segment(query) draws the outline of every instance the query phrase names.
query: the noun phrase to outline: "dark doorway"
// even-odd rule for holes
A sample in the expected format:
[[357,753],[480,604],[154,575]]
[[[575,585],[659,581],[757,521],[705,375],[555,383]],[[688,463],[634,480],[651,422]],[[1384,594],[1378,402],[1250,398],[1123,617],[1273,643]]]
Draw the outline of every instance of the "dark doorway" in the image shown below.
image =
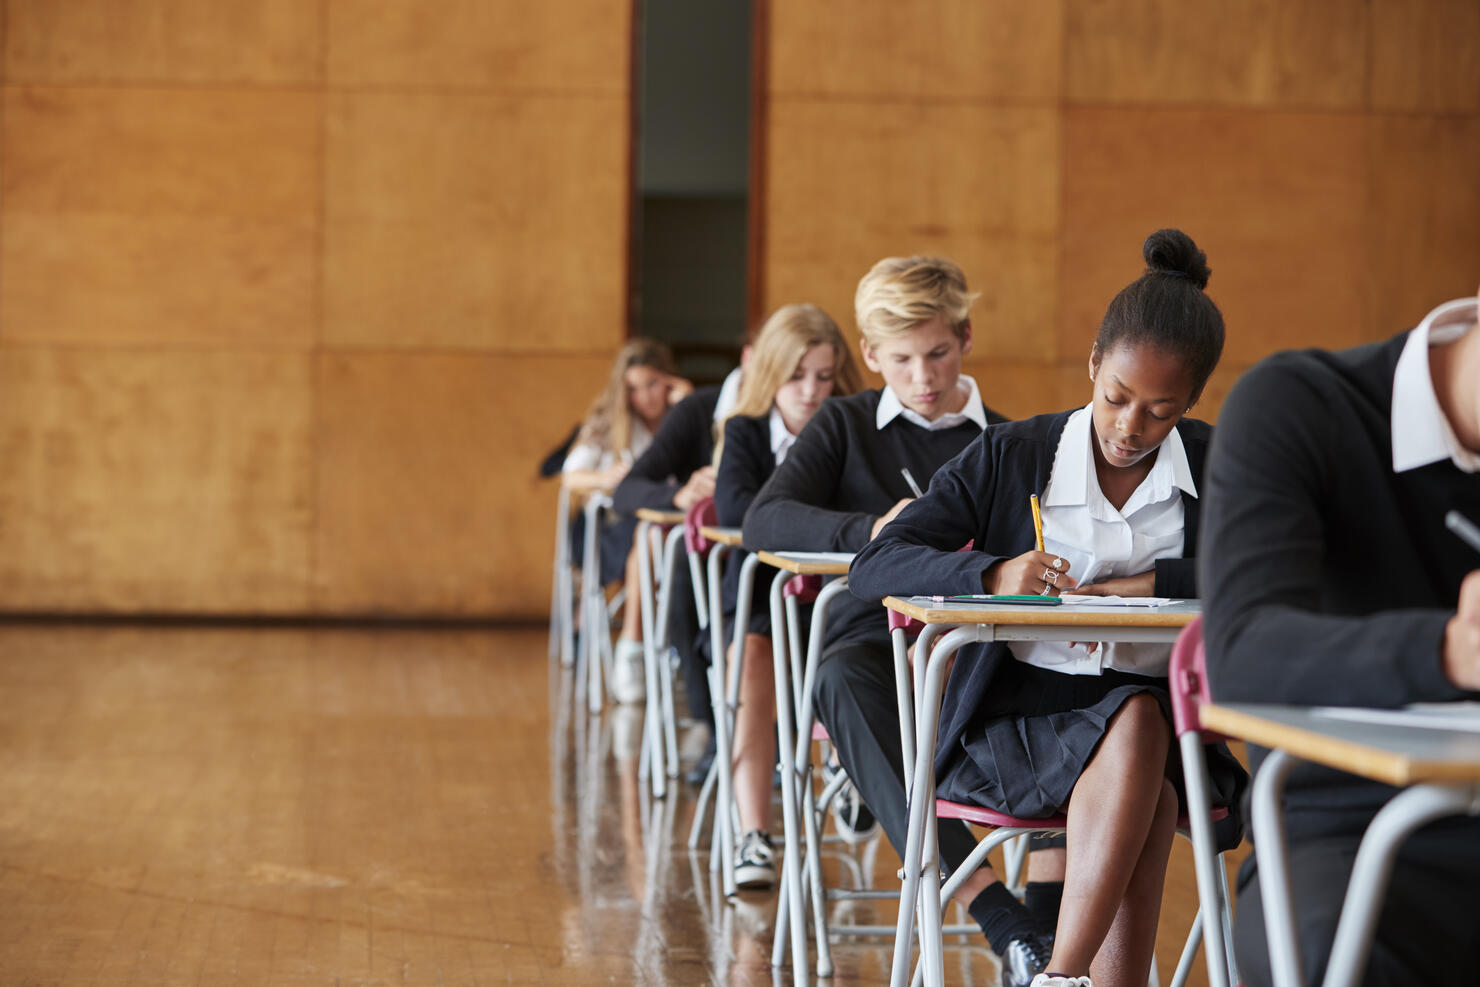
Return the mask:
[[673,347],[683,372],[699,382],[718,381],[735,365],[747,321],[747,231],[749,195],[752,0],[642,0],[637,4],[635,193],[632,292],[634,332],[663,340]]

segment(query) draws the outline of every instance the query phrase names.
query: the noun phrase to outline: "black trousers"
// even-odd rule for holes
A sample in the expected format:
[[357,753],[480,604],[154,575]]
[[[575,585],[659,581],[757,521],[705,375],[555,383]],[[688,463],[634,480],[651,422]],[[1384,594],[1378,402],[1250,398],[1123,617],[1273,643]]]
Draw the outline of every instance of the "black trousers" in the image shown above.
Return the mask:
[[[1415,833],[1401,848],[1381,910],[1362,984],[1366,987],[1408,987],[1431,984],[1480,984],[1480,819],[1441,820]],[[1304,984],[1319,984],[1326,968],[1340,912],[1360,838],[1360,833],[1292,842],[1290,849],[1291,882]],[[1247,987],[1266,987],[1271,984],[1257,859],[1251,856],[1239,873],[1234,949]]]
[[[891,645],[885,640],[840,641],[828,646],[822,654],[815,681],[813,700],[818,719],[827,727],[840,761],[901,858],[906,846],[908,818],[903,778],[902,751]],[[948,871],[954,871],[978,844],[966,825],[958,820],[940,820],[938,828],[940,859]]]

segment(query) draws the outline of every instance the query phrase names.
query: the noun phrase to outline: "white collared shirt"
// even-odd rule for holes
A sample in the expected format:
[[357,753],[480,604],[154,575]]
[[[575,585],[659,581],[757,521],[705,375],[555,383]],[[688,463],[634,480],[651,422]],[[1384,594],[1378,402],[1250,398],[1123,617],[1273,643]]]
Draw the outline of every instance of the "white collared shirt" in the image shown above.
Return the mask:
[[[1092,408],[1091,404],[1073,413],[1064,426],[1048,484],[1041,498],[1045,550],[1068,560],[1068,572],[1082,585],[1153,570],[1156,559],[1180,557],[1184,546],[1184,511],[1181,493],[1198,496],[1180,433],[1174,428],[1162,443],[1150,472],[1118,511],[1108,500],[1099,487],[1092,446]],[[1103,643],[1093,652],[1061,642],[1022,642],[1009,645],[1018,660],[1068,674],[1099,674],[1107,668],[1150,675],[1165,675],[1170,653],[1170,645]]]
[[979,429],[985,430],[987,426],[986,415],[977,384],[973,377],[963,374],[958,377],[957,389],[965,395],[965,402],[960,411],[944,414],[933,421],[928,420],[916,412],[907,408],[891,387],[885,387],[876,412],[876,429],[881,430],[896,417],[901,416],[914,425],[933,431],[954,427],[968,421],[976,423]]
[[[604,450],[591,443],[582,443],[572,447],[562,465],[562,472],[586,470],[605,470],[613,464],[619,454],[611,449]],[[643,455],[653,442],[654,435],[642,421],[634,417],[631,427],[631,436],[627,450],[630,462],[634,462]]]
[[1391,416],[1391,434],[1394,473],[1399,473],[1450,458],[1460,470],[1469,473],[1480,472],[1480,454],[1462,447],[1439,403],[1434,390],[1429,361],[1429,348],[1457,340],[1475,325],[1477,314],[1477,298],[1471,297],[1445,303],[1433,309],[1410,334],[1395,369]]
[[787,429],[782,415],[778,408],[773,405],[768,417],[769,427],[770,448],[774,455],[775,466],[779,466],[784,460],[787,454],[796,441],[796,436]]
[[728,418],[738,399],[742,373],[741,368],[736,367],[724,379],[721,386],[712,420],[716,425],[720,425]]

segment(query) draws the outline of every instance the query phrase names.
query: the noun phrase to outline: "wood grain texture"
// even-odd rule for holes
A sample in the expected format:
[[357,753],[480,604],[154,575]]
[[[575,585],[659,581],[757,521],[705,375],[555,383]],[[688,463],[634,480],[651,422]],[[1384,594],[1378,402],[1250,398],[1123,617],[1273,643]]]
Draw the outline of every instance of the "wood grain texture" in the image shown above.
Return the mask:
[[128,345],[175,343],[307,348],[316,330],[320,139],[318,97],[304,93],[112,89],[6,88],[3,107],[4,162],[0,172],[0,263],[5,275],[0,301],[0,338],[10,341]]
[[1373,175],[1382,177],[1371,188],[1372,223],[1370,233],[1374,338],[1383,338],[1414,325],[1438,302],[1475,293],[1480,282],[1480,173],[1480,115],[1413,116],[1383,115],[1374,118],[1368,135]]
[[535,4],[490,3],[485,0],[453,0],[429,6],[416,0],[327,0],[328,76],[333,86],[445,86],[550,92],[582,92],[624,97],[629,87],[630,26],[632,13],[630,0],[556,0]]
[[320,358],[321,434],[318,464],[319,494],[314,608],[319,612],[435,616],[522,616],[541,612],[548,604],[556,487],[537,478],[535,466],[581,416],[606,375],[607,359],[583,358],[337,352]]
[[309,358],[287,354],[159,352],[107,349],[0,348],[0,437],[8,466],[0,480],[0,585],[9,611],[208,613],[298,613],[306,609],[312,524],[312,423]]
[[985,358],[1053,358],[1055,347],[1050,316],[1056,269],[1055,234],[1059,217],[1058,114],[1053,110],[987,108],[972,106],[908,106],[779,100],[771,107],[767,187],[765,280],[768,311],[788,302],[809,301],[823,306],[842,326],[854,327],[852,299],[858,280],[882,257],[920,253],[943,254],[961,265],[972,290],[982,293],[972,311],[976,355]]
[[1372,0],[1371,11],[1375,43],[1372,52],[1371,105],[1377,111],[1442,112],[1473,113],[1480,111],[1480,5],[1470,0]]
[[318,5],[294,0],[125,0],[7,0],[5,4],[5,80],[32,83],[99,83],[106,82],[303,84],[321,81],[321,26]]
[[1057,105],[1062,88],[1062,0],[1028,3],[984,3],[977,0],[931,0],[908,4],[878,0],[850,3],[843,0],[771,4],[769,90],[776,95],[804,94],[874,98],[882,102],[929,100],[933,102],[1009,101],[1016,105]]
[[418,94],[337,94],[329,98],[326,198],[324,341],[331,346],[479,348],[521,352],[561,350],[590,352],[620,338],[625,326],[625,283],[628,120],[626,102],[619,99],[510,98],[445,92]]
[[1181,227],[1206,251],[1213,274],[1207,291],[1224,313],[1228,331],[1224,360],[1241,365],[1292,345],[1341,347],[1368,338],[1371,312],[1366,290],[1366,213],[1371,177],[1367,164],[1367,121],[1362,115],[1137,109],[1079,108],[1065,112],[1065,201],[1058,317],[1061,345],[1066,352],[1082,352],[1114,294],[1143,271],[1141,248],[1145,237],[1160,227]]
[[1370,26],[1365,5],[1333,0],[1284,3],[1279,0],[1236,0],[1211,6],[1180,3],[1175,0],[1065,0],[1065,89],[1068,102],[1119,105],[1131,103],[1299,108],[1361,109],[1366,98],[1367,58]]

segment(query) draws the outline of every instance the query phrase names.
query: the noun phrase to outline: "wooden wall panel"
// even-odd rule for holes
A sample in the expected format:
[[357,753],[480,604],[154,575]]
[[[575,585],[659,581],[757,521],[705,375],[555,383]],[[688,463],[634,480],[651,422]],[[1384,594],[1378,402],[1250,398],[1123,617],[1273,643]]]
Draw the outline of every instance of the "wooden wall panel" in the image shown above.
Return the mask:
[[885,0],[820,0],[816,2],[771,2],[770,92],[777,95],[816,94],[863,96],[886,102],[926,98],[947,103],[980,100],[1009,100],[1017,104],[1056,105],[1062,88],[1061,0],[1026,3],[984,3],[979,0],[931,0],[906,4]]
[[156,352],[103,349],[7,348],[0,350],[0,438],[7,467],[0,475],[0,577],[7,611],[297,613],[306,610],[312,521],[312,411],[309,357],[288,354]]
[[3,109],[3,223],[0,228],[4,291],[0,296],[0,339],[27,341],[128,344],[185,343],[307,347],[316,330],[319,178],[319,98],[306,93],[50,88],[6,88]]
[[623,97],[628,89],[631,3],[609,0],[549,0],[536,4],[491,3],[486,0],[451,0],[430,5],[417,0],[328,0],[328,79],[335,86],[431,85],[594,93]]
[[1383,337],[1412,326],[1439,301],[1475,293],[1480,283],[1480,116],[1451,115],[1428,117],[1384,115],[1374,117],[1368,137],[1373,175],[1383,176],[1371,186],[1372,225],[1369,233],[1371,282],[1376,337]]
[[778,100],[771,108],[767,185],[765,281],[767,311],[787,302],[812,301],[826,308],[843,327],[853,328],[852,298],[859,278],[882,256],[940,252],[962,265],[972,289],[982,293],[973,311],[977,355],[1007,358],[1052,357],[1055,343],[1051,327],[1058,214],[1058,116],[1055,111],[964,106],[922,106]]
[[627,124],[625,101],[614,99],[511,98],[441,92],[416,94],[337,94],[330,97],[326,173],[325,342],[333,346],[494,348],[508,351],[593,350],[620,339],[625,323]]
[[1369,174],[1366,164],[1367,122],[1363,115],[1093,108],[1075,108],[1065,111],[1065,196],[1058,325],[1063,351],[1078,353],[1097,326],[1111,297],[1142,271],[1141,246],[1146,235],[1163,226],[1182,227],[1206,251],[1213,273],[1208,293],[1221,307],[1229,328],[1225,359],[1242,364],[1291,345],[1342,346],[1366,338],[1370,317],[1361,277],[1366,268],[1365,228]]
[[444,616],[537,615],[548,606],[555,497],[554,484],[536,478],[536,464],[580,416],[605,377],[608,359],[342,352],[324,355],[319,372],[323,437],[319,454],[316,608],[324,612]]
[[1239,0],[1209,5],[1166,0],[1066,0],[1065,84],[1068,101],[1102,104],[1144,103],[1360,109],[1366,96],[1369,25],[1366,5],[1334,0],[1287,3],[1280,0]]
[[1381,40],[1372,48],[1372,107],[1379,111],[1456,112],[1474,113],[1480,110],[1480,4],[1472,0],[1371,0],[1374,38]]
[[317,4],[292,0],[121,0],[8,0],[4,7],[6,24],[5,79],[30,83],[181,82],[309,83],[321,79],[321,17]]

